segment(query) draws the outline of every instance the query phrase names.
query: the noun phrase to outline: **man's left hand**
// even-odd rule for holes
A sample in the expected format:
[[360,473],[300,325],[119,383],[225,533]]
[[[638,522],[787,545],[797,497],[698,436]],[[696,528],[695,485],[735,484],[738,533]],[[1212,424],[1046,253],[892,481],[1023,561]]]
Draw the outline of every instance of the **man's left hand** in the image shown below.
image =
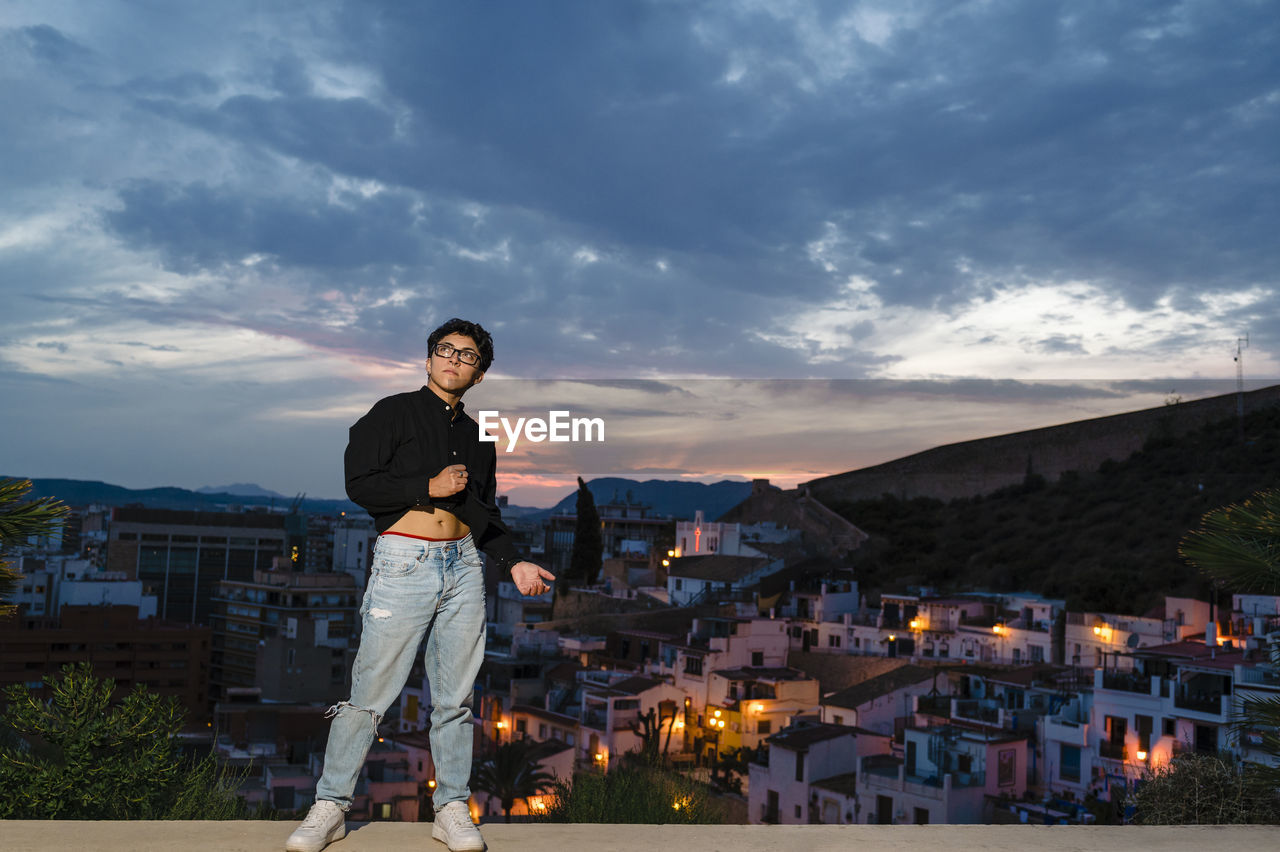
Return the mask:
[[532,562],[523,561],[514,565],[511,569],[511,574],[517,588],[522,595],[529,596],[536,596],[544,593],[550,589],[549,583],[553,583],[556,579],[554,575]]

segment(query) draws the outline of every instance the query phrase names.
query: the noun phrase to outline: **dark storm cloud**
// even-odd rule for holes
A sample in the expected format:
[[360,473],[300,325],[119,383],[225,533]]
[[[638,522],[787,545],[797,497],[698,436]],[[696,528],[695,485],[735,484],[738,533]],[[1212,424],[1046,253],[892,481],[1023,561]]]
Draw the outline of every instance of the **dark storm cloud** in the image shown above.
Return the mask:
[[[237,95],[211,110],[185,106],[170,115],[246,145],[259,146],[343,175],[380,181],[449,208],[409,228],[408,195],[391,193],[344,210],[315,210],[315,201],[244,199],[235,189],[130,187],[112,224],[127,239],[199,265],[260,251],[304,268],[399,264],[423,275],[442,274],[546,308],[539,289],[575,289],[561,258],[535,248],[533,233],[617,253],[621,263],[581,274],[597,291],[556,307],[569,322],[592,325],[622,344],[639,344],[636,329],[590,319],[606,312],[623,317],[640,299],[608,287],[610,279],[652,288],[654,277],[638,270],[661,257],[677,258],[700,303],[731,293],[762,298],[718,305],[728,329],[708,328],[710,340],[737,351],[713,364],[736,363],[769,373],[777,349],[760,341],[733,340],[728,330],[771,325],[767,295],[783,291],[793,310],[826,302],[850,273],[867,276],[887,303],[936,304],[1038,279],[1090,280],[1143,307],[1171,289],[1231,290],[1272,279],[1280,253],[1272,236],[1277,216],[1275,155],[1278,22],[1264,5],[944,4],[878,46],[855,38],[830,48],[841,70],[790,22],[714,4],[517,4],[512,6],[361,3],[344,10],[340,56],[377,66],[386,98],[320,98],[287,56],[268,75],[278,97]],[[454,203],[479,202],[506,219],[522,264],[485,270],[450,259],[439,238],[467,233]],[[809,260],[807,246],[834,223],[830,272]],[[817,20],[831,27],[841,6],[820,6]],[[734,56],[743,57],[740,80],[726,80]],[[678,318],[669,327],[687,334],[696,323]],[[847,369],[874,364],[854,351]]]

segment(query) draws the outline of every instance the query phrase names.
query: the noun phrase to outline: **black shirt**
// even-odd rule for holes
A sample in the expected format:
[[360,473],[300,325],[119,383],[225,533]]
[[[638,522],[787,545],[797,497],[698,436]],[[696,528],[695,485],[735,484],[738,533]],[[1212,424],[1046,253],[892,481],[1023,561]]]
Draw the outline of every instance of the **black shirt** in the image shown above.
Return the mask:
[[[448,510],[469,526],[477,546],[504,572],[521,560],[496,505],[496,444],[479,440],[479,425],[465,413],[462,401],[453,407],[425,386],[419,390],[385,397],[351,427],[344,460],[347,495],[371,514],[380,535],[416,506],[433,506]],[[445,498],[432,499],[428,492],[430,479],[451,464],[464,464],[469,475],[464,490]]]

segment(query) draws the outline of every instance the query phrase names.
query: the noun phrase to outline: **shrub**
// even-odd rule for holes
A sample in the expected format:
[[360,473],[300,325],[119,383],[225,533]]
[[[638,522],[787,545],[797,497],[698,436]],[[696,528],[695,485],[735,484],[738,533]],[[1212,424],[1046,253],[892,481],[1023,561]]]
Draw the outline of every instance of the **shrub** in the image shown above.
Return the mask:
[[630,824],[715,824],[721,822],[718,810],[710,801],[705,787],[677,773],[645,766],[636,762],[623,761],[606,773],[588,771],[576,774],[571,781],[558,781],[552,791],[552,802],[545,819],[552,822]]
[[1140,785],[1134,796],[1137,823],[1149,825],[1172,825],[1273,824],[1280,821],[1280,805],[1275,790],[1258,784],[1250,771],[1241,771],[1229,755],[1191,753],[1177,757],[1169,763],[1154,770],[1146,781]]

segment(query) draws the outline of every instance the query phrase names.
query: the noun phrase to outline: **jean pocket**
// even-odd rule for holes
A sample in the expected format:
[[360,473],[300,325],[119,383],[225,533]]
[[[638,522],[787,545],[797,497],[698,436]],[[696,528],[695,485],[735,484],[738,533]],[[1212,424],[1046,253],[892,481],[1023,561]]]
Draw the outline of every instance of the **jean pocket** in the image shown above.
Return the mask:
[[388,555],[379,553],[374,556],[371,568],[372,572],[383,577],[395,577],[408,575],[414,571],[421,562],[417,557],[396,555]]

